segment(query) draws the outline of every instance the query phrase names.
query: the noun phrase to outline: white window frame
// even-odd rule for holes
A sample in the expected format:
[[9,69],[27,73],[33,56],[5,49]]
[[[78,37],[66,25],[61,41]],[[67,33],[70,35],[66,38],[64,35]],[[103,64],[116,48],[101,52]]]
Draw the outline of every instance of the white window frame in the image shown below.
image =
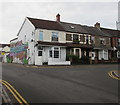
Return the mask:
[[[52,47],[52,48],[50,48],[50,50],[49,50],[49,56],[50,58],[54,58],[54,59],[60,59],[61,56],[60,56],[61,53],[60,52],[61,50],[60,47]],[[58,58],[55,58],[54,51],[59,51],[59,57]],[[50,57],[50,51],[52,51],[52,56]],[[58,48],[56,49],[56,48]],[[57,50],[58,49],[58,50]]]
[[[99,60],[102,60],[103,57],[104,60],[108,60],[108,50],[100,50],[99,53]],[[107,56],[105,56],[106,53]]]

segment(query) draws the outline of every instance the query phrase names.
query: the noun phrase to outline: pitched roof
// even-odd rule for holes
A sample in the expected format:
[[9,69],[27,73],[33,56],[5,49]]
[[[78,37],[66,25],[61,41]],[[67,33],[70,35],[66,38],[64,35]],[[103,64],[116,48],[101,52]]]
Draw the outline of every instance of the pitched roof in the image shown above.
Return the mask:
[[39,28],[51,30],[66,31],[64,29],[58,22],[54,21],[44,20],[40,19],[36,19],[27,17],[31,23],[36,27],[34,28]]
[[119,30],[115,30],[106,28],[101,28],[102,31],[109,34],[113,36],[120,36],[120,31]]
[[13,38],[15,39],[11,39],[10,42],[11,42],[18,39],[19,38]]
[[106,36],[111,36],[111,34],[106,33],[102,31],[102,30],[95,27],[89,26],[83,26],[85,25],[81,26],[86,30],[87,30],[89,34],[93,35]]
[[113,36],[120,35],[120,31],[111,29],[103,28],[98,29],[98,28],[90,26],[86,26],[78,24],[69,23],[65,22],[61,22],[53,21],[48,20],[38,19],[27,17],[31,23],[36,27],[34,28],[39,28],[43,29],[54,30],[63,31],[75,33],[88,34],[102,36],[109,36],[109,37]]
[[65,22],[60,22],[60,26],[61,24],[62,26],[65,30],[67,32],[80,33],[84,33],[82,34],[87,33],[89,33],[83,28],[82,27],[80,24],[67,23]]

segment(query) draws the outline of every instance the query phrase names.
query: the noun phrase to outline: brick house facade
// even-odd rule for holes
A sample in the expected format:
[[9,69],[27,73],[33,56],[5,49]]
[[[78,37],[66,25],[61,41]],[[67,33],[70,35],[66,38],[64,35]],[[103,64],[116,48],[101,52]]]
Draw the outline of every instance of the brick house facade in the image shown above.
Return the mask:
[[[84,56],[91,59],[94,63],[98,63],[102,61],[103,60],[107,62],[112,62],[114,57],[114,61],[117,61],[118,52],[119,50],[118,43],[120,43],[119,37],[120,35],[120,31],[111,29],[103,28],[101,28],[100,23],[96,23],[93,27],[91,26],[87,26],[79,24],[70,23],[66,22],[62,22],[60,21],[60,17],[59,13],[56,17],[56,21],[52,21],[39,19],[31,18],[27,17],[24,22],[17,36],[18,36],[17,43],[20,42],[19,47],[27,44],[27,49],[24,50],[26,51],[15,51],[16,47],[15,50],[13,47],[15,57],[13,59],[14,63],[15,62],[23,63],[23,59],[24,59],[29,63],[27,64],[44,65],[42,64],[46,63],[49,65],[70,65],[70,61],[65,61],[68,59],[66,59],[68,55],[72,56],[76,56],[80,59]],[[21,54],[22,58],[19,59],[19,58],[15,56],[18,55]],[[15,52],[20,52],[16,54],[15,53]],[[27,55],[22,55],[25,53]]]

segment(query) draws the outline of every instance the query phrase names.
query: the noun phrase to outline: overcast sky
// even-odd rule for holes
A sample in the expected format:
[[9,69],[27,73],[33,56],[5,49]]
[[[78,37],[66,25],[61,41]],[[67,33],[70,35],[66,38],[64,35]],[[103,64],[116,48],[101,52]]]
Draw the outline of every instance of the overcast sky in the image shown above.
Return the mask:
[[118,19],[118,2],[1,2],[0,5],[0,20],[2,24],[0,24],[0,43],[9,43],[9,41],[13,38],[15,38],[25,18],[26,17],[30,17],[44,19],[51,20],[55,20],[56,14],[59,13],[60,13],[61,17],[61,21],[80,24],[85,25],[93,26],[96,22],[100,22],[101,23],[101,27],[116,29],[116,22]]

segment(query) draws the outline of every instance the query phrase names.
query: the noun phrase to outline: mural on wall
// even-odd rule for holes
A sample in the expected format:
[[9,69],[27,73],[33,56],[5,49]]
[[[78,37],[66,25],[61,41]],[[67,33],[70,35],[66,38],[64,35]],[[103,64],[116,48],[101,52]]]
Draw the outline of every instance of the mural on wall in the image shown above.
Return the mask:
[[[11,47],[10,50],[10,58],[13,59],[15,57],[19,59],[19,61],[20,59],[23,64],[29,63],[28,62],[27,56],[28,42],[25,44],[22,43],[22,41],[18,41],[17,43],[12,43],[10,47]],[[12,61],[11,60],[11,62],[12,62]]]

